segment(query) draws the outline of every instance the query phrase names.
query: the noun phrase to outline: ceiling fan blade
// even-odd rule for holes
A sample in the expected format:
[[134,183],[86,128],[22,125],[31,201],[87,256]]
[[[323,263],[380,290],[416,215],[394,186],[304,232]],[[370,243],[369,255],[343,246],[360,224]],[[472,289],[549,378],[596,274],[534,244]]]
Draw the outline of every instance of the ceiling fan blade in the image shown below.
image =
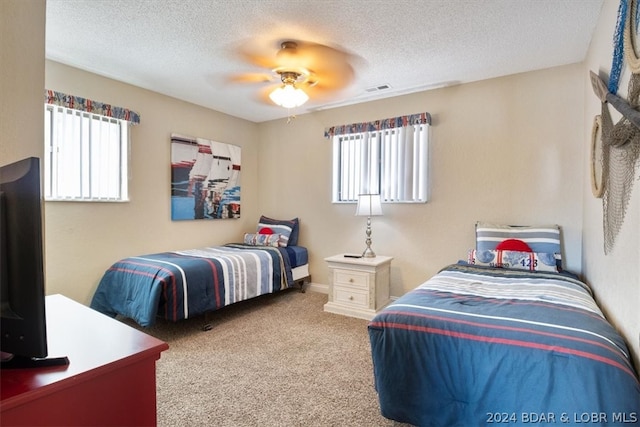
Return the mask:
[[245,47],[241,47],[238,52],[240,58],[247,63],[255,65],[259,67],[269,69],[273,69],[277,67],[278,63],[275,54],[271,54],[273,55],[259,53]]
[[345,89],[345,88],[338,89],[334,88],[327,88],[320,85],[305,87],[300,88],[309,96],[310,100],[315,102],[320,101],[327,101],[332,100],[338,97]]
[[304,68],[307,65],[303,62],[304,58],[300,55],[302,51],[298,48],[298,42],[288,42],[286,41],[281,44],[281,48],[277,51],[276,56],[277,68],[288,69]]
[[355,75],[354,69],[352,63],[358,60],[356,56],[342,50],[324,45],[310,43],[304,45],[301,56],[304,56],[304,62],[306,66],[313,74],[312,81],[317,82],[316,86],[322,87],[326,90],[338,90],[347,86],[353,82]]
[[325,68],[313,70],[313,77],[307,86],[308,86],[327,91],[334,90],[340,90],[350,85],[354,81],[355,75],[353,68],[349,64],[343,65],[339,68]]

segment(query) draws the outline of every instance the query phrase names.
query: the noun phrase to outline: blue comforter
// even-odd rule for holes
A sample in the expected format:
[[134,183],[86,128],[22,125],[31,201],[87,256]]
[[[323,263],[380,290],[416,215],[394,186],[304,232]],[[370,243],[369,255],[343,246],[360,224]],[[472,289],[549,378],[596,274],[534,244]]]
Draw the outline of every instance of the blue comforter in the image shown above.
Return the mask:
[[230,244],[223,246],[154,254],[127,258],[112,265],[103,276],[92,299],[91,308],[113,317],[119,314],[133,319],[142,326],[153,325],[157,316],[173,321],[189,318],[241,301],[261,295],[278,291],[293,285],[290,256],[285,248],[248,246],[239,244]]
[[417,288],[401,297],[374,317],[368,327],[373,357],[375,384],[384,417],[419,426],[483,426],[491,424],[528,425],[640,425],[640,385],[623,339],[605,319],[594,301],[587,285],[567,275],[502,269],[492,269],[458,264],[449,266]]

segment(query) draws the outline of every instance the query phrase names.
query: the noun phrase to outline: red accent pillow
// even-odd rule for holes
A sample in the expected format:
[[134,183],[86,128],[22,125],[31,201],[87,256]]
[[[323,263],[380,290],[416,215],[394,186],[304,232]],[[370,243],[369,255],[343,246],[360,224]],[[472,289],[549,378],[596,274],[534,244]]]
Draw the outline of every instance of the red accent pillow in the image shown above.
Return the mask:
[[274,234],[274,231],[270,228],[266,227],[259,229],[259,234]]
[[496,247],[496,250],[506,250],[510,251],[529,252],[533,252],[527,243],[521,240],[515,239],[506,239],[498,244]]

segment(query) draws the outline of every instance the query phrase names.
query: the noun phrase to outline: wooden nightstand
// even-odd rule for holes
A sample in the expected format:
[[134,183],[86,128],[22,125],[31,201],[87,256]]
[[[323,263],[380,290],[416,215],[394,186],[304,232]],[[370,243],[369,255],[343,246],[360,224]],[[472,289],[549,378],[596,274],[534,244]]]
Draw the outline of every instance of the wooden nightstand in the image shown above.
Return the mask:
[[389,286],[391,257],[385,256],[377,256],[373,258],[349,258],[342,254],[324,258],[330,268],[328,301],[324,306],[324,311],[370,320],[382,308],[390,302],[390,295]]

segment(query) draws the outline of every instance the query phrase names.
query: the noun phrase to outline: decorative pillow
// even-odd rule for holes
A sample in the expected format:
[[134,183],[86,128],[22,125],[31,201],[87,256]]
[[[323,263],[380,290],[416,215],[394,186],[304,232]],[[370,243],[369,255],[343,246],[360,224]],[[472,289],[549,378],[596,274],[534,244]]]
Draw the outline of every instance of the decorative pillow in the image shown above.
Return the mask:
[[274,230],[268,227],[265,227],[258,230],[259,234],[274,234]]
[[263,215],[260,218],[257,229],[258,233],[260,233],[262,229],[267,228],[271,229],[274,234],[281,234],[280,246],[284,247],[290,245],[297,245],[299,230],[299,221],[297,217],[291,220],[279,220],[270,218]]
[[270,246],[277,247],[279,246],[280,236],[279,234],[265,234],[245,233],[244,238],[244,244],[255,246]]
[[476,222],[476,249],[479,251],[492,250],[496,250],[498,245],[505,240],[512,239],[520,240],[528,245],[532,252],[539,253],[558,254],[557,259],[561,253],[560,229],[558,225],[526,226],[520,226],[502,225],[480,222]]
[[557,262],[555,254],[551,253],[541,253],[517,251],[505,250],[475,250],[471,249],[468,254],[468,263],[476,265],[500,268],[505,268],[520,269],[532,271],[537,271],[558,272]]

